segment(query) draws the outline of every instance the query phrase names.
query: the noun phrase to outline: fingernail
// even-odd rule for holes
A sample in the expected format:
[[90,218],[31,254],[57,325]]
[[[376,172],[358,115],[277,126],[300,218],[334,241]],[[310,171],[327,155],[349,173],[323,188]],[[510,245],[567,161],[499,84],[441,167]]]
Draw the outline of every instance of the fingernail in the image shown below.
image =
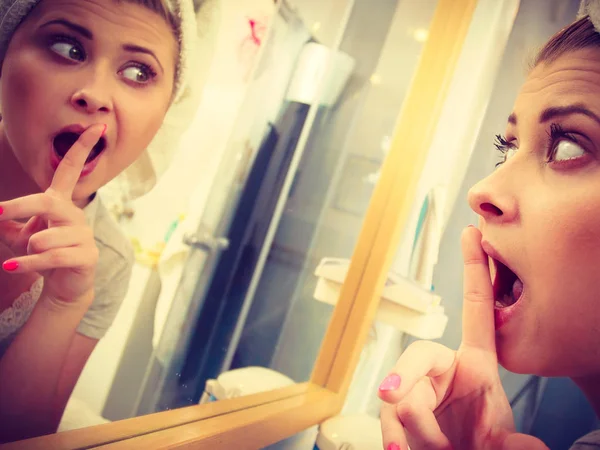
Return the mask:
[[10,272],[13,271],[14,271],[19,268],[19,264],[17,261],[13,261],[9,260],[10,261],[5,261],[3,264],[3,269]]
[[380,385],[379,388],[380,391],[392,391],[397,389],[400,385],[401,379],[399,375],[395,374],[389,374],[383,381]]
[[104,136],[106,132],[107,128],[107,124],[104,124],[104,128],[102,132],[101,136]]
[[392,443],[388,445],[387,450],[401,450],[399,445],[395,443]]
[[476,226],[474,225],[468,225],[468,228],[473,228]]
[[1,216],[4,212],[3,208],[1,206],[0,208],[0,214]]

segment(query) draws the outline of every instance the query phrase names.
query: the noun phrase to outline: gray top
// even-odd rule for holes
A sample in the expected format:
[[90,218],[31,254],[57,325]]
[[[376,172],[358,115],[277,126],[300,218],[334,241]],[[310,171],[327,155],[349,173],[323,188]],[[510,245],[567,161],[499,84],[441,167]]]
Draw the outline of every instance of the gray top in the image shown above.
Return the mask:
[[569,450],[585,450],[600,449],[600,429],[592,432],[577,440]]

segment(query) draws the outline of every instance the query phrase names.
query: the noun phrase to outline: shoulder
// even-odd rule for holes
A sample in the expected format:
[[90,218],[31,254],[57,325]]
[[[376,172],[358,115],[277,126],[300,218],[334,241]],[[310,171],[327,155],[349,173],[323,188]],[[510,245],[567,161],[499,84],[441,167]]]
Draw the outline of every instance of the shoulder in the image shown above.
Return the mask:
[[110,215],[108,211],[104,206],[100,200],[98,200],[97,210],[93,227],[96,243],[101,251],[111,254],[115,257],[132,265],[134,258],[134,253],[132,245],[119,226]]
[[134,263],[134,254],[133,247],[121,229],[101,202],[99,198],[95,198],[85,210],[88,221],[94,232],[96,245],[99,251],[99,257],[95,280],[95,299],[83,318],[78,328],[79,333],[94,339],[99,339],[103,337],[115,318],[128,290],[129,282]]
[[134,251],[130,241],[125,235],[119,225],[117,224],[101,201],[97,196],[89,206],[89,210],[88,219],[93,229],[96,245],[99,251],[99,259],[97,271],[97,277],[105,281],[124,271],[129,272],[134,262]]
[[577,440],[569,450],[583,450],[600,449],[600,429],[592,432]]

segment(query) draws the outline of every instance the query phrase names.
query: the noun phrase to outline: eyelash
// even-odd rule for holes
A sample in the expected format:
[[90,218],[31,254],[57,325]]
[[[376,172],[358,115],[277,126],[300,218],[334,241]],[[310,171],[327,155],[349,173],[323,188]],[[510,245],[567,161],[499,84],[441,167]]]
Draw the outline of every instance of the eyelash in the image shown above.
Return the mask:
[[514,144],[508,142],[505,136],[499,134],[495,136],[494,146],[498,152],[499,151],[502,157],[502,160],[495,164],[495,168],[501,166],[506,160],[506,153],[511,149],[515,148]]
[[[552,123],[548,132],[548,157],[547,164],[553,161],[552,159],[555,155],[559,141],[566,139],[579,145],[580,145],[578,140],[573,133],[570,133],[564,130],[560,124]],[[507,140],[505,136],[499,134],[495,136],[494,147],[501,153],[503,160],[497,163],[495,167],[502,165],[506,161],[505,156],[508,151],[515,148],[515,145]]]
[[[48,42],[49,49],[53,45],[59,43],[66,43],[74,46],[81,52],[83,60],[87,59],[87,54],[80,42],[76,39],[70,36],[62,34],[56,34],[58,35],[51,36]],[[138,83],[134,82],[137,87],[144,87],[154,80],[158,74],[150,65],[143,63],[134,61],[122,69],[119,70],[119,73],[129,68],[134,67],[142,70],[147,73],[148,78],[147,82]],[[67,57],[58,56],[68,60]],[[54,51],[50,49],[50,51]]]

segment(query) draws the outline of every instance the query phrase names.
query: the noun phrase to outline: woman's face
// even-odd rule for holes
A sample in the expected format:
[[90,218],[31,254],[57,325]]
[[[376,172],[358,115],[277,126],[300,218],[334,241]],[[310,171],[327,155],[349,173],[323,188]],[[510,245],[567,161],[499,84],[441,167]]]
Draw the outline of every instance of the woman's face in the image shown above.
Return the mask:
[[42,190],[49,186],[58,163],[73,137],[92,124],[107,124],[104,141],[91,156],[98,155],[86,165],[74,194],[76,200],[84,199],[119,174],[140,156],[160,127],[172,97],[177,52],[177,44],[168,23],[157,14],[142,6],[125,1],[103,0],[42,0],[19,28],[10,43],[1,71],[1,98],[3,121],[7,138],[20,164]]
[[600,50],[588,49],[565,54],[550,64],[542,63],[531,72],[516,101],[504,136],[498,144],[506,149],[506,160],[494,173],[473,187],[469,194],[470,206],[480,215],[484,249],[494,259],[503,261],[520,280],[515,282],[515,275],[498,267],[495,284],[496,300],[496,338],[499,361],[505,367],[514,372],[578,377],[598,373],[600,366]]

